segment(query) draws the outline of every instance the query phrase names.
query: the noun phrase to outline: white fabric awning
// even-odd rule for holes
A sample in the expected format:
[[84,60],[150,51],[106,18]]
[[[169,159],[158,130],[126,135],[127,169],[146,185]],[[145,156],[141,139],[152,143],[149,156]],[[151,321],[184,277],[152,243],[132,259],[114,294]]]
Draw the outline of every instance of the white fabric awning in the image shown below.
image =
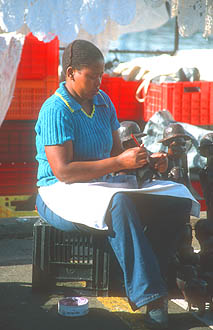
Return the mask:
[[50,41],[57,35],[62,46],[66,45],[76,38],[84,38],[93,42],[105,53],[108,51],[109,41],[118,39],[119,35],[130,32],[143,31],[149,29],[156,28],[167,22],[169,18],[167,10],[165,5],[165,1],[161,0],[161,4],[156,7],[154,7],[145,0],[51,0],[0,0],[0,29],[5,32],[10,32],[19,31],[25,34],[31,32],[40,40],[46,42]]
[[[19,63],[22,46],[21,38],[17,37],[17,31],[25,35],[30,31],[40,40],[47,42],[52,40],[57,34],[62,47],[77,38],[81,38],[89,40],[94,43],[106,54],[111,40],[116,40],[121,34],[146,30],[156,28],[167,22],[170,17],[178,16],[179,33],[183,36],[189,36],[197,32],[201,32],[205,38],[213,34],[213,0],[116,0],[5,0],[0,0],[0,33],[14,33],[14,37],[9,42],[5,35],[0,35],[0,93],[1,110],[0,113],[0,124],[9,106],[13,92],[15,77],[15,73]],[[4,60],[5,54],[5,45],[11,56]],[[9,63],[11,69],[9,73],[6,67]],[[14,48],[15,50],[14,54],[11,53]],[[4,87],[7,85],[8,89]]]
[[[8,109],[13,95],[16,77],[16,73],[20,59],[24,37],[27,33],[32,32],[40,41],[49,42],[57,35],[62,47],[77,38],[87,39],[94,43],[106,54],[111,40],[116,40],[120,34],[127,32],[142,30],[153,27],[157,27],[165,23],[169,19],[164,2],[156,10],[147,5],[145,0],[45,0],[0,0],[0,34],[0,65],[0,126],[4,118]],[[153,19],[150,23],[150,10],[153,10]],[[22,34],[22,37],[18,37],[18,32]]]
[[50,41],[56,34],[62,43],[68,43],[78,37],[79,33],[86,33],[90,36],[101,38],[110,39],[117,38],[119,34],[126,32],[136,31],[141,31],[159,26],[165,23],[168,18],[176,16],[178,17],[179,32],[182,37],[189,36],[197,32],[201,32],[205,38],[213,34],[213,0],[108,0],[11,0],[0,0],[0,28],[8,32],[17,31],[25,25],[36,36],[41,40]]

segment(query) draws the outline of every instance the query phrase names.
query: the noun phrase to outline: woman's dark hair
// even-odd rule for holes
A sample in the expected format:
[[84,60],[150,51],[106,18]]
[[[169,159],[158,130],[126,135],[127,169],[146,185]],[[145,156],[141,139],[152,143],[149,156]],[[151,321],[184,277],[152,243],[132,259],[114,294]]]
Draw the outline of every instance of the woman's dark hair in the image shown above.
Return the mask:
[[92,43],[86,40],[76,39],[78,40],[75,40],[66,47],[64,51],[62,59],[62,63],[63,73],[66,75],[67,68],[70,66],[74,69],[78,69],[79,70],[83,67],[87,67],[89,66],[98,60],[104,60],[104,57],[101,51]]

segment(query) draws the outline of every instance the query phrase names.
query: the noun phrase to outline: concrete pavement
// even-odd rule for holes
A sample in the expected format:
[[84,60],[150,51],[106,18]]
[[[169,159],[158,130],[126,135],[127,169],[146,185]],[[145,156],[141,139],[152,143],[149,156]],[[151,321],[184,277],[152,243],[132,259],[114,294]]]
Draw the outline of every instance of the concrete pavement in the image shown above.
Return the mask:
[[[42,293],[32,293],[31,287],[32,269],[32,231],[33,225],[37,219],[33,217],[28,219],[21,218],[7,219],[0,219],[0,298],[0,330],[59,330],[63,329],[84,330],[146,330],[143,321],[145,308],[135,313],[130,310],[126,297],[88,297],[89,301],[89,314],[83,317],[71,318],[61,317],[57,312],[57,303],[62,297],[74,295],[72,289],[65,284],[61,284],[50,292]],[[169,301],[169,319],[170,325],[169,330],[206,330],[210,328],[202,322],[205,320],[200,320],[193,315],[197,314],[190,313],[172,301]],[[206,315],[205,323],[209,320],[209,324],[213,326],[213,315]]]

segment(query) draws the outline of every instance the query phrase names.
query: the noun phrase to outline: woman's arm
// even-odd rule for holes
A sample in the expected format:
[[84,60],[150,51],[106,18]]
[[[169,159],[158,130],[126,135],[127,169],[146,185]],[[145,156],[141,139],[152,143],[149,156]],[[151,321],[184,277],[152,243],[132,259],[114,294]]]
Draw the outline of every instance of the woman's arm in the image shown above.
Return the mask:
[[113,140],[112,157],[106,159],[93,161],[73,161],[73,145],[71,140],[66,142],[62,145],[45,146],[45,150],[47,159],[54,174],[58,179],[58,180],[66,183],[83,182],[91,180],[112,172],[116,172],[125,169],[138,168],[144,166],[147,162],[147,154],[146,149],[141,147],[132,148],[122,152],[122,148],[120,143],[118,137],[117,133],[113,133]]
[[113,141],[113,145],[112,149],[111,154],[112,157],[121,154],[124,150],[122,146],[119,134],[117,130],[112,132]]

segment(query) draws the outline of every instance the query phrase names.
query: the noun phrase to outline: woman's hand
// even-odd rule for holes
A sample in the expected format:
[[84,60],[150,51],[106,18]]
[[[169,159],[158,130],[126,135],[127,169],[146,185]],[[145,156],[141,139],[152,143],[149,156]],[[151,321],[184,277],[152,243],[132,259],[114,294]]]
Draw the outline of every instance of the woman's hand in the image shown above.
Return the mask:
[[167,170],[168,166],[168,161],[167,154],[165,153],[160,152],[156,152],[149,156],[150,158],[150,162],[151,164],[158,172],[163,173]]
[[86,182],[91,180],[113,172],[118,172],[123,170],[130,169],[139,168],[147,164],[148,157],[146,149],[142,146],[129,149],[123,152],[116,156],[110,157],[105,159],[90,161],[73,161],[73,146],[72,141],[66,141],[63,145],[45,146],[45,150],[48,161],[54,174],[59,181],[67,183]]
[[121,153],[118,157],[118,161],[120,162],[122,169],[133,169],[142,167],[148,163],[148,155],[147,151],[144,146],[140,146],[142,147],[137,147],[128,149]]

